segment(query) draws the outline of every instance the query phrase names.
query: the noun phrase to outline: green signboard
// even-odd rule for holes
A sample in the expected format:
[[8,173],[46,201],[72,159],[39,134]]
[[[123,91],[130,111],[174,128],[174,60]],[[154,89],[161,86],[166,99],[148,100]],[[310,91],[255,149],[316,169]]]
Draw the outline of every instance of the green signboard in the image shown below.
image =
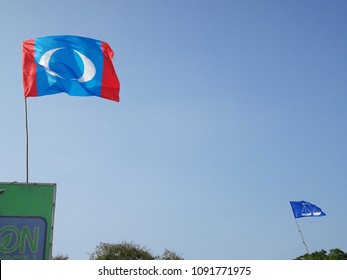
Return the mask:
[[55,206],[56,184],[15,183],[0,183],[0,259],[16,259],[29,260],[36,259],[51,259],[54,215]]

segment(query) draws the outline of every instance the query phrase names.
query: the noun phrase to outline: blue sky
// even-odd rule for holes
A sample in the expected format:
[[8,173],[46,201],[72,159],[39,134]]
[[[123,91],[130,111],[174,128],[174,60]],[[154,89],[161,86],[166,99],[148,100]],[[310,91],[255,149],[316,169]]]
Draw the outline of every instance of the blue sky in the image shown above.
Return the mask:
[[0,182],[25,181],[25,124],[21,61],[23,40],[49,35],[78,35],[107,41],[116,53],[114,62],[121,85],[120,103],[98,98],[77,98],[64,94],[28,99],[30,145],[29,182],[58,183],[53,254],[67,254],[72,259],[88,259],[89,255],[100,242],[131,241],[147,247],[155,254],[159,254],[166,248],[179,253],[186,259],[291,259],[305,253],[289,204],[289,200],[307,200],[321,207],[328,216],[320,218],[306,218],[298,220],[310,251],[338,248],[347,251],[345,210],[347,193],[346,187],[347,89],[346,74],[347,64],[347,1],[153,1],[79,1],[5,0],[0,3],[0,29],[3,40],[0,49],[2,65],[0,69],[1,92],[0,117],[2,132],[0,139]]

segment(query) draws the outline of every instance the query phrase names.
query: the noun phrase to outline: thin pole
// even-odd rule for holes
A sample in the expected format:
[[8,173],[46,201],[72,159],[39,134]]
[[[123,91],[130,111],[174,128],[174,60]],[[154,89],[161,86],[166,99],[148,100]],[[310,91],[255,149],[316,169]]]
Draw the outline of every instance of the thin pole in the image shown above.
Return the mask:
[[25,115],[26,133],[26,183],[28,183],[29,179],[29,158],[28,160],[29,153],[28,149],[29,147],[28,126],[28,116],[27,103],[27,99],[25,96]]
[[307,252],[308,255],[309,253],[309,251],[306,243],[304,239],[304,237],[298,223],[296,217],[295,220],[297,226],[302,239],[302,240]]

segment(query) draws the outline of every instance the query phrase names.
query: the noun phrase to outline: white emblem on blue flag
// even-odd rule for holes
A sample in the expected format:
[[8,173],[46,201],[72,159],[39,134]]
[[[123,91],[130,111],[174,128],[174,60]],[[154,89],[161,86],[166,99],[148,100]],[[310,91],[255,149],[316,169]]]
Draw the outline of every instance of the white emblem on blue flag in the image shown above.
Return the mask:
[[309,203],[303,203],[303,206],[301,215],[306,217],[311,216],[319,216],[322,212],[318,207]]
[[303,201],[291,201],[290,203],[292,207],[293,213],[294,214],[295,218],[310,217],[317,217],[326,216],[326,215],[320,208],[313,204],[309,202]]
[[[87,82],[93,79],[96,73],[96,69],[92,61],[86,56],[80,52],[72,49],[73,52],[77,54],[80,58],[83,64],[83,71],[82,76],[73,78],[68,78],[68,80],[76,80],[81,83],[86,82]],[[50,50],[49,50],[42,55],[39,62],[40,65],[43,66],[47,73],[51,75],[52,76],[58,77],[62,79],[67,79],[50,69],[50,66],[49,66],[51,58],[54,53],[58,51],[67,48],[55,48]]]

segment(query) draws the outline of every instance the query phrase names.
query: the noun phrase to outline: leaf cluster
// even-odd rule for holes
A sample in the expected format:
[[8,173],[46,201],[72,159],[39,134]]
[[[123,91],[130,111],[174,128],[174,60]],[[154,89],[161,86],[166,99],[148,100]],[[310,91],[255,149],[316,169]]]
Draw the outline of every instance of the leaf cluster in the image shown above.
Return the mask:
[[296,260],[347,260],[347,252],[345,252],[337,248],[334,249],[331,249],[328,254],[328,252],[324,250],[318,251],[308,254],[303,255],[296,258]]
[[165,249],[162,255],[157,256],[152,254],[149,249],[136,244],[130,242],[112,243],[106,243],[102,242],[98,245],[97,245],[94,251],[90,256],[90,260],[183,260],[179,255],[172,251]]
[[58,254],[58,255],[52,257],[52,260],[68,260],[69,258],[69,256],[67,255]]

